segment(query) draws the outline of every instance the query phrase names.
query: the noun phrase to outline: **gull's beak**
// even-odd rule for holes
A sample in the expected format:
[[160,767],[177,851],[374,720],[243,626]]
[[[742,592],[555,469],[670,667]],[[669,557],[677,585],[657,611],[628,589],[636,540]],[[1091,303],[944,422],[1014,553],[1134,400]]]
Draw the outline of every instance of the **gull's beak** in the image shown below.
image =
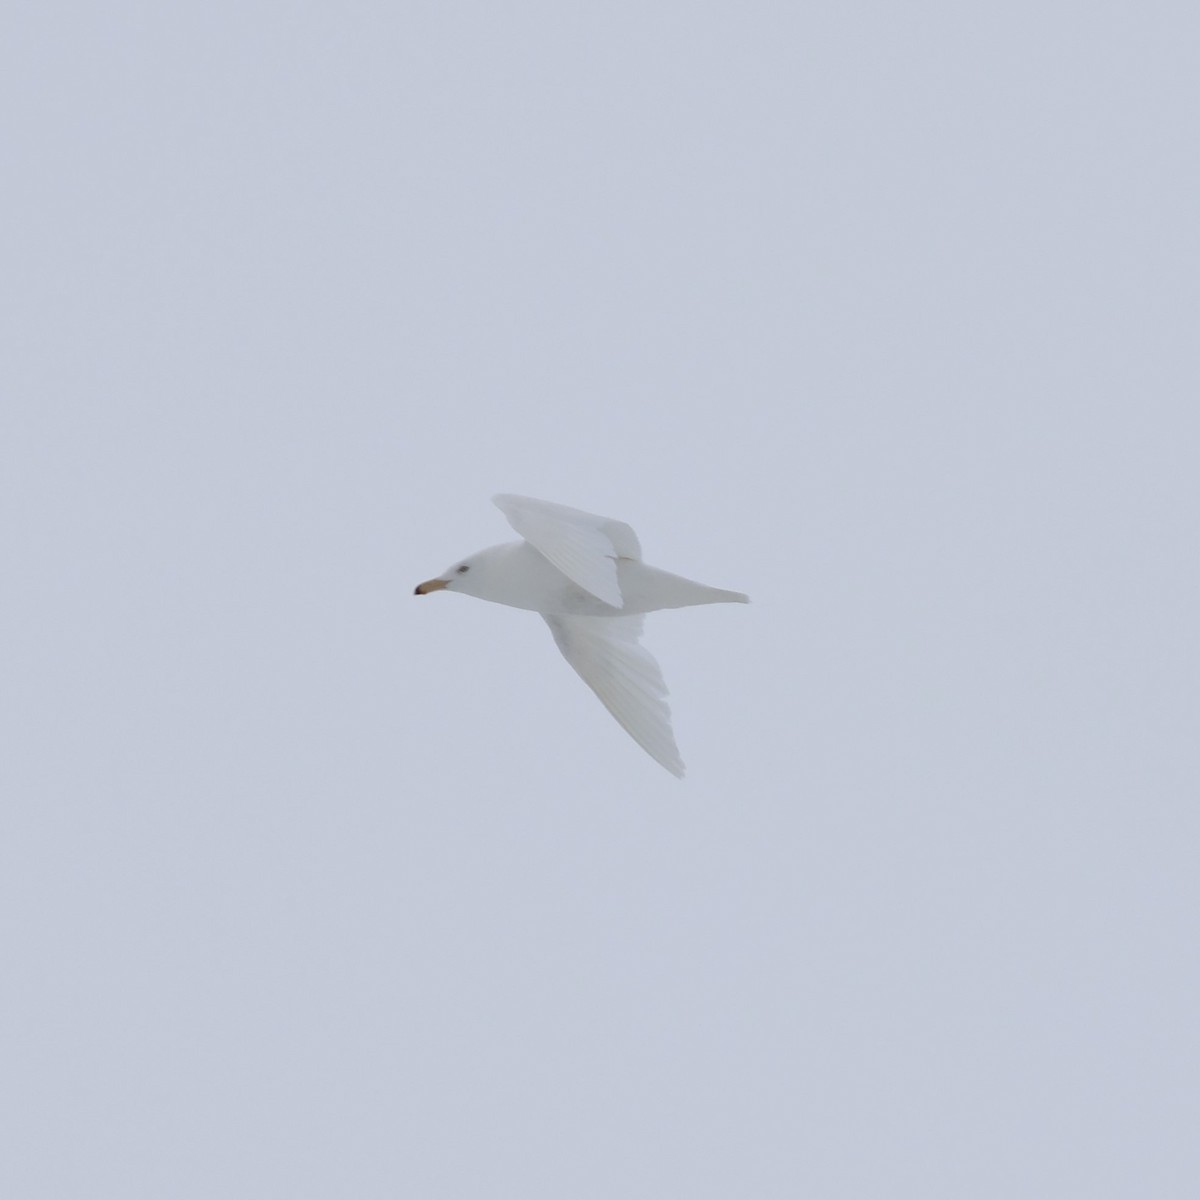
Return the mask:
[[436,578],[421,583],[415,588],[414,595],[424,595],[439,590],[445,589],[448,585],[448,581]]

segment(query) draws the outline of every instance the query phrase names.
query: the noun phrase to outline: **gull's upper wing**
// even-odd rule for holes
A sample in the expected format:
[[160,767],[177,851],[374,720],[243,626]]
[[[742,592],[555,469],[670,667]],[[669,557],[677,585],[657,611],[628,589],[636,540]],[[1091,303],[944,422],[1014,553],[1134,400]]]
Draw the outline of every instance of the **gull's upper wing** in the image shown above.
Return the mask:
[[638,643],[644,622],[641,615],[605,617],[544,615],[557,645],[568,662],[621,725],[647,753],[678,778],[683,776],[684,768],[671,728],[666,686],[655,658]]
[[515,495],[502,494],[494,497],[494,501],[517,533],[577,585],[617,609],[623,605],[617,574],[616,558],[641,559],[641,551],[637,536],[629,525],[562,505]]

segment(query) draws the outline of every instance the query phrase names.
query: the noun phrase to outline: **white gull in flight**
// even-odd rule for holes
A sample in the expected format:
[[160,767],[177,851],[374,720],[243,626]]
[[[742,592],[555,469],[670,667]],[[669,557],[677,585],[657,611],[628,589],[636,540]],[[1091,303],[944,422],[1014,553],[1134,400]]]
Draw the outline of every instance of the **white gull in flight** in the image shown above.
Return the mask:
[[632,738],[666,769],[681,778],[685,770],[671,729],[666,687],[656,660],[639,644],[645,612],[722,602],[748,603],[747,595],[707,586],[644,564],[637,536],[629,525],[562,505],[504,493],[493,500],[523,540],[487,548],[455,563],[440,575],[416,586],[415,595],[446,590],[542,614],[562,655]]

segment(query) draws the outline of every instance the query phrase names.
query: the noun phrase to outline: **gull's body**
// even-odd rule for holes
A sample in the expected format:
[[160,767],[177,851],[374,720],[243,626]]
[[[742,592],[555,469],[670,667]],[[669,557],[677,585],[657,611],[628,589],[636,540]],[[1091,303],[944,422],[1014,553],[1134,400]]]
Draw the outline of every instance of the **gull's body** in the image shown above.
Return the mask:
[[682,777],[684,768],[671,731],[666,687],[655,659],[639,645],[644,613],[661,609],[727,602],[746,603],[746,595],[706,586],[644,564],[635,532],[626,524],[556,504],[513,495],[499,495],[494,501],[524,540],[491,547],[456,563],[440,576],[417,586],[416,595],[447,589],[513,607],[539,612],[547,622],[562,654],[630,735],[665,768]]
[[447,581],[447,588],[494,602],[550,615],[572,616],[617,617],[700,604],[744,600],[739,594],[720,591],[652,567],[635,559],[619,558],[615,560],[617,585],[622,602],[619,608],[603,600],[564,574],[526,540],[492,547],[465,561],[471,566],[469,575]]

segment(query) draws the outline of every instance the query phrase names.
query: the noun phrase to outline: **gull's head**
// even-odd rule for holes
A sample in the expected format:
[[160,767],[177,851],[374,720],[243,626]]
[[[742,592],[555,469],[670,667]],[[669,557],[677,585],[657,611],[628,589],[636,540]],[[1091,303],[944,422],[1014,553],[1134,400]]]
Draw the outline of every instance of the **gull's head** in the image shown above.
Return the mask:
[[488,587],[488,579],[492,575],[496,557],[493,552],[501,546],[480,552],[456,563],[436,577],[418,584],[414,591],[414,595],[424,595],[443,590],[453,591],[480,597]]

